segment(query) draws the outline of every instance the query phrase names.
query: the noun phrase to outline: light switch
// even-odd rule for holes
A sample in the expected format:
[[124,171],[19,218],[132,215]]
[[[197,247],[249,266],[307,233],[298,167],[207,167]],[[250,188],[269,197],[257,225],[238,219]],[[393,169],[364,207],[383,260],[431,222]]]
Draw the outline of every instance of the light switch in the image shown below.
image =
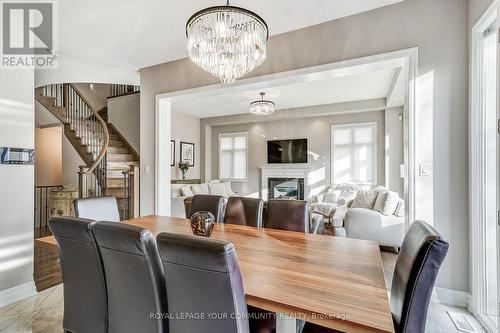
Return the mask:
[[145,165],[145,174],[149,174],[150,172],[150,166],[149,165]]
[[419,175],[422,176],[430,176],[431,174],[431,165],[428,163],[420,163],[419,168]]

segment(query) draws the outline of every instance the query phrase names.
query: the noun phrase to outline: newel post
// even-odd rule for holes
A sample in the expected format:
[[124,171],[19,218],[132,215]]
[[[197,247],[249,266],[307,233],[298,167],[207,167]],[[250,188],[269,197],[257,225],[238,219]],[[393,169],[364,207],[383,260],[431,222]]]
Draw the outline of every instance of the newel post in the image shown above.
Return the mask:
[[65,122],[69,122],[69,111],[70,107],[69,98],[69,85],[67,84],[63,84],[63,106],[65,109],[65,113],[63,116],[63,121]]
[[79,198],[86,198],[88,195],[88,181],[87,183],[88,170],[87,166],[79,166],[80,169],[78,173],[79,178],[78,183]]
[[140,175],[140,171],[139,164],[134,164],[130,166],[129,175],[129,218],[139,218],[139,200],[140,198],[139,193],[140,189],[139,185]]

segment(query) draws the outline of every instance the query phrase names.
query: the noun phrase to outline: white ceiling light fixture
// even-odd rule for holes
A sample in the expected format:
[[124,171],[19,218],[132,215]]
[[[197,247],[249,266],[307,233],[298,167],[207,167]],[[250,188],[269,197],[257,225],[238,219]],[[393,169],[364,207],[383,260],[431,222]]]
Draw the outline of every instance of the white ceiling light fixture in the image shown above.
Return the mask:
[[250,111],[252,114],[259,115],[270,115],[274,113],[275,109],[275,103],[271,101],[267,100],[264,100],[264,98],[265,92],[260,92],[261,100],[257,100],[251,103],[250,106]]
[[186,25],[186,33],[188,41],[188,49],[189,55],[193,62],[206,71],[219,78],[223,84],[232,84],[239,78],[259,66],[266,59],[266,45],[269,35],[268,27],[265,21],[257,14],[246,9],[230,5],[228,0],[226,6],[217,6],[204,9],[194,14],[188,21]]

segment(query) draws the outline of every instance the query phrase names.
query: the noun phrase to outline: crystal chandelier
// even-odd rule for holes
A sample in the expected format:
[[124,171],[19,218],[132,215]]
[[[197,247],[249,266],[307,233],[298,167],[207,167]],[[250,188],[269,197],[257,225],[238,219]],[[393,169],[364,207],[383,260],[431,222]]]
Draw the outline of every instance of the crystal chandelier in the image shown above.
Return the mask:
[[251,103],[250,106],[250,111],[252,114],[259,115],[271,115],[275,110],[275,103],[271,101],[267,100],[264,100],[264,97],[265,93],[261,91],[260,96],[261,96],[261,100],[257,100]]
[[225,84],[233,83],[239,78],[259,66],[266,59],[266,45],[269,33],[267,25],[261,17],[246,9],[229,5],[229,0],[226,6],[217,6],[204,9],[194,14],[188,21],[186,25],[186,33],[188,41],[188,50],[190,58],[197,65],[218,78]]

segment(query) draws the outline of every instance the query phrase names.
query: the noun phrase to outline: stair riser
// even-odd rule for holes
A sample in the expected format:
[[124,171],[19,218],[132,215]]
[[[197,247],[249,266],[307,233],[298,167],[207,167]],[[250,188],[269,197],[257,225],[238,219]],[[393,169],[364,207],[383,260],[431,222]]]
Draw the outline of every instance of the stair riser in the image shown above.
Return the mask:
[[117,178],[124,177],[123,172],[127,170],[109,170],[108,168],[107,173],[107,178]]
[[107,158],[108,162],[132,162],[134,161],[134,157],[133,155],[121,154],[111,154],[109,152]]
[[108,147],[108,155],[113,154],[125,154],[130,155],[129,152],[128,148],[109,147]]
[[106,188],[105,192],[107,196],[114,196],[115,198],[119,198],[121,199],[125,197],[124,190],[123,188]]
[[108,170],[130,170],[130,166],[135,162],[108,162],[107,165]]
[[122,148],[126,148],[125,143],[121,142],[122,141],[110,140],[109,142],[109,146],[113,147]]
[[107,181],[107,186],[110,187],[123,187],[124,185],[124,179],[122,178],[108,178]]

